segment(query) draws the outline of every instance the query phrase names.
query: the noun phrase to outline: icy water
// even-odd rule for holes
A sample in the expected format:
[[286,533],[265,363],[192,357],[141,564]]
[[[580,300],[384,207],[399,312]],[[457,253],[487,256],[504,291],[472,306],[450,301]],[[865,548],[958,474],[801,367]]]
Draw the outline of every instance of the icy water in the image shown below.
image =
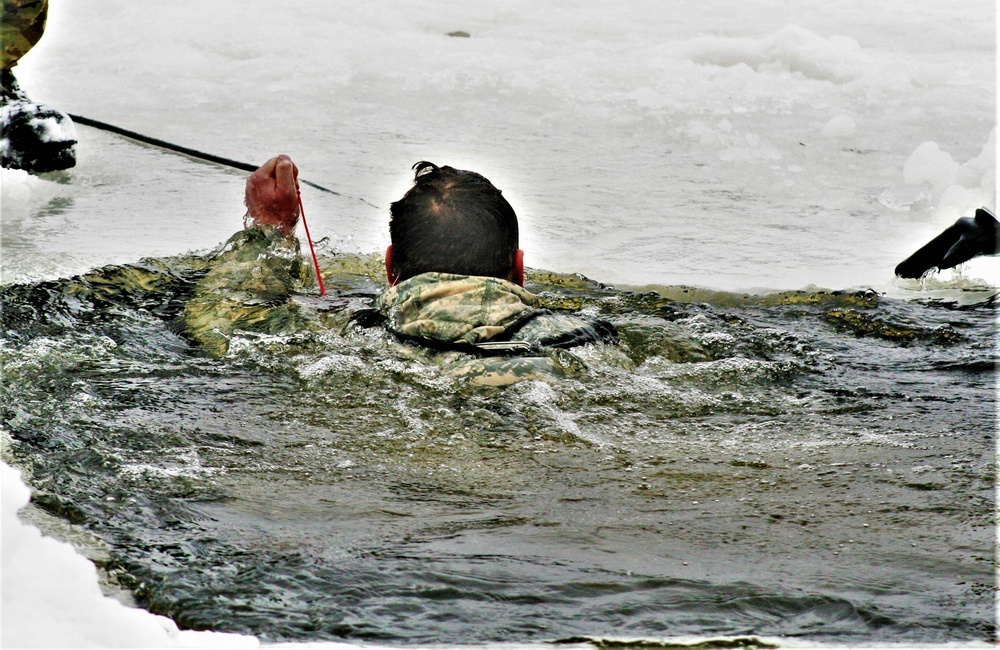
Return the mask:
[[[591,349],[579,353],[589,369],[579,377],[525,382],[507,389],[478,389],[393,353],[383,329],[358,329],[354,334],[239,338],[228,359],[207,359],[179,336],[173,323],[192,274],[178,259],[169,263],[172,300],[149,300],[142,291],[122,292],[130,272],[112,268],[83,278],[3,287],[4,419],[17,463],[28,468],[36,504],[93,531],[110,544],[112,560],[105,568],[147,608],[189,628],[252,633],[266,640],[339,639],[403,644],[550,641],[578,636],[785,635],[837,641],[934,641],[988,639],[993,631],[995,349],[993,292],[972,296],[978,303],[896,301],[869,293],[789,292],[762,297],[667,287],[624,293],[572,276],[533,273],[528,283],[551,307],[603,314],[618,326],[631,370]],[[377,256],[327,258],[328,286],[359,298],[377,291]]]
[[[386,207],[407,188],[410,164],[423,159],[481,171],[500,187],[519,213],[528,266],[593,278],[535,272],[528,278],[555,308],[601,314],[617,324],[631,368],[584,350],[585,374],[491,390],[473,388],[398,356],[377,328],[342,336],[243,338],[226,360],[209,359],[185,340],[174,322],[194,274],[179,255],[213,247],[241,225],[243,175],[80,126],[79,167],[43,178],[3,172],[2,288],[3,427],[41,507],[96,533],[111,546],[106,571],[144,606],[189,627],[254,633],[262,638],[457,644],[556,640],[574,636],[787,635],[822,642],[989,640],[995,629],[996,259],[919,283],[894,282],[893,266],[959,216],[995,204],[995,5],[818,3],[635,2],[614,6],[587,2],[378,4],[288,2],[280,14],[240,2],[146,4],[78,0],[54,6],[46,38],[18,67],[26,91],[61,108],[215,154],[255,163],[281,152],[292,154],[305,177],[342,193],[302,189],[310,227],[321,243],[330,287],[368,299],[383,287],[376,253],[387,244]],[[169,301],[122,291],[129,274],[79,275],[141,260],[170,271]]]

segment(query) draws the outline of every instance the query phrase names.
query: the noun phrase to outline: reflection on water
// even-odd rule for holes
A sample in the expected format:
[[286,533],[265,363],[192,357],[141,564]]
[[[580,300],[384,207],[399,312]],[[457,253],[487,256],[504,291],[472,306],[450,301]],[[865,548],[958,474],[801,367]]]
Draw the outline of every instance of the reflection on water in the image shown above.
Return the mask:
[[[983,640],[992,634],[995,363],[993,299],[905,303],[869,293],[792,293],[752,296],[664,286],[623,293],[579,277],[535,272],[528,284],[550,307],[603,315],[618,326],[630,369],[597,348],[579,352],[589,371],[578,377],[524,382],[505,389],[481,389],[399,356],[382,329],[238,338],[226,359],[211,360],[190,347],[173,323],[194,270],[177,260],[144,262],[168,270],[172,299],[153,303],[94,281],[67,280],[3,287],[4,423],[16,462],[27,468],[38,506],[97,532],[112,548],[106,568],[142,605],[190,627],[255,633],[265,639],[353,639],[407,644],[550,640],[580,635],[631,637],[728,634],[799,635],[819,640]],[[329,286],[371,296],[379,270],[376,258],[342,256],[325,262]]]

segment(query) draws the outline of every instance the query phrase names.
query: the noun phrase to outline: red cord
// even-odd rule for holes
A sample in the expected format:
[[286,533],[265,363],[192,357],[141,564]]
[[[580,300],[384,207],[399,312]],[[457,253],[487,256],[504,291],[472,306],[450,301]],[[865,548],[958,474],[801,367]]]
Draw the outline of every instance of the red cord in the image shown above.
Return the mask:
[[318,260],[309,231],[304,212],[304,208],[302,203],[301,194],[298,192],[298,200],[302,221],[313,260],[320,293],[321,296],[325,296],[326,292],[319,265]]

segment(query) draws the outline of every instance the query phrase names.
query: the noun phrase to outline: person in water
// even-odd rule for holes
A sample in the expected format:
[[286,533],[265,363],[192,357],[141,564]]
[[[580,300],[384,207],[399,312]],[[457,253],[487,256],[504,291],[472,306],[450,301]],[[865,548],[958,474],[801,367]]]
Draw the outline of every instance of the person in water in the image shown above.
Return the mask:
[[212,355],[224,355],[235,330],[277,334],[371,322],[373,314],[391,332],[407,356],[446,366],[451,374],[471,376],[477,383],[506,384],[531,376],[574,373],[583,364],[565,350],[585,344],[615,342],[617,333],[609,322],[541,309],[537,298],[524,288],[523,252],[519,249],[518,216],[499,190],[480,174],[422,161],[416,164],[413,186],[390,209],[390,244],[384,256],[388,287],[368,310],[333,299],[334,309],[315,308],[293,298],[312,283],[308,264],[303,263],[294,233],[299,217],[297,168],[287,156],[277,156],[260,167],[247,178],[245,228],[231,237],[214,257],[185,308],[183,317],[186,333]]
[[0,24],[0,145],[0,166],[10,169],[19,169],[34,173],[41,173],[62,170],[75,166],[77,138],[75,128],[69,116],[49,106],[32,101],[19,85],[13,71],[19,60],[37,43],[44,33],[47,18],[48,0],[2,0],[3,15]]

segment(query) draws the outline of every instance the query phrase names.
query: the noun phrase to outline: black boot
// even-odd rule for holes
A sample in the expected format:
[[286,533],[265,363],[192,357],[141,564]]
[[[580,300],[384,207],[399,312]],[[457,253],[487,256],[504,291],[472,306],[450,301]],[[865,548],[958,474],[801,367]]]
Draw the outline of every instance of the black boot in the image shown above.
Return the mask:
[[21,169],[35,174],[72,168],[76,163],[75,150],[77,139],[74,124],[66,114],[48,106],[32,102],[20,88],[11,69],[0,70],[0,162],[0,166],[10,169]]

